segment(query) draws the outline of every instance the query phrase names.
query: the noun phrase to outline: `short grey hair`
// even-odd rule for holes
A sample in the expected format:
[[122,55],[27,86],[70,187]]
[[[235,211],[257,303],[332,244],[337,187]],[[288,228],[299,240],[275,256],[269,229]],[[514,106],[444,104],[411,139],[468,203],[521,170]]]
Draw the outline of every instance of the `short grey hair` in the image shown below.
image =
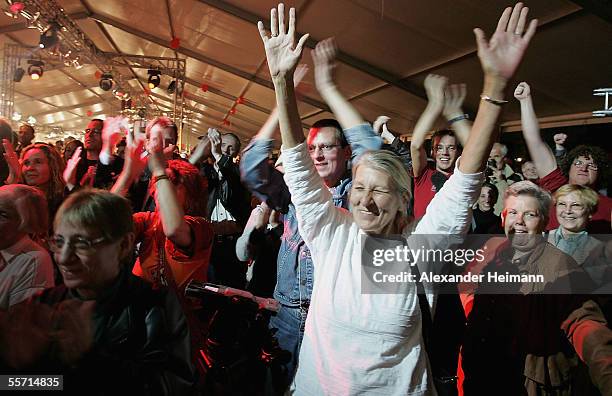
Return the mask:
[[501,151],[503,157],[506,157],[508,153],[508,149],[506,145],[498,142],[495,142],[492,148],[499,147]]
[[46,234],[48,231],[49,218],[47,200],[43,192],[38,188],[21,184],[12,184],[0,187],[0,200],[3,199],[10,203],[16,212],[20,222],[18,231],[30,234]]
[[533,183],[533,182],[524,180],[514,183],[507,188],[504,194],[504,204],[508,197],[513,196],[518,197],[516,196],[525,195],[535,198],[538,202],[540,215],[544,221],[544,225],[548,224],[549,218],[549,213],[552,202],[552,198],[550,193]]
[[396,191],[401,195],[407,194],[410,198],[412,196],[410,177],[400,158],[393,153],[387,150],[371,150],[365,152],[357,158],[357,162],[353,167],[353,180],[359,166],[366,165],[371,168],[377,170],[390,176]]

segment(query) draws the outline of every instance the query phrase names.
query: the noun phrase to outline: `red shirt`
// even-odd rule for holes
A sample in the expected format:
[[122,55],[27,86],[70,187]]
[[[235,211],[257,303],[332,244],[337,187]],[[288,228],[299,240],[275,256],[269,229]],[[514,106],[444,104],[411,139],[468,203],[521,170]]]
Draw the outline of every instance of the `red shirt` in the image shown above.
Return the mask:
[[[593,215],[587,226],[587,231],[592,234],[609,234],[611,231],[611,226],[612,198],[598,194],[598,205],[597,210]],[[554,171],[539,179],[539,185],[553,194],[561,186],[568,184],[568,178],[563,174],[558,166]],[[547,226],[547,230],[557,229],[559,226],[557,219],[555,207],[551,205],[550,212],[550,219]]]
[[431,181],[431,177],[436,173],[442,176],[446,179],[449,177],[438,171],[433,167],[428,165],[420,175],[414,179],[415,186],[414,193],[414,216],[416,220],[423,217],[429,204],[437,192],[436,187]]
[[192,232],[192,245],[186,249],[178,247],[165,237],[158,212],[142,212],[133,214],[135,227],[136,241],[142,242],[138,258],[133,269],[133,274],[155,284],[159,283],[160,271],[162,271],[159,255],[159,244],[164,242],[164,251],[167,262],[172,271],[173,278],[181,291],[191,279],[207,281],[207,273],[212,246],[213,236],[213,230],[210,222],[201,217],[186,216],[184,217]]

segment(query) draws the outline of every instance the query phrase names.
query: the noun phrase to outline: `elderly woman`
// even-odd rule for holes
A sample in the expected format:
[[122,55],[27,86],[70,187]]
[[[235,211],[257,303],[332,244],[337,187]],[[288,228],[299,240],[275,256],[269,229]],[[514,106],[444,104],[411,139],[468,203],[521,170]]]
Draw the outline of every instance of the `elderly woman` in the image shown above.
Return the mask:
[[[315,269],[314,285],[296,374],[290,390],[297,394],[405,394],[422,395],[434,393],[422,333],[421,313],[415,283],[404,283],[401,292],[394,294],[364,294],[361,289],[363,240],[366,235],[388,236],[402,234],[410,240],[412,236],[406,229],[406,206],[410,195],[408,175],[400,159],[387,151],[366,152],[354,167],[349,213],[334,206],[330,192],[325,188],[315,169],[302,133],[293,86],[293,72],[301,56],[302,48],[308,36],[295,40],[295,10],[291,8],[286,32],[284,7],[281,3],[271,14],[271,37],[267,36],[261,21],[258,26],[264,45],[278,104],[286,182],[290,190],[303,239],[310,248]],[[533,20],[525,32],[527,12],[520,3],[513,9],[506,9],[490,42],[486,40],[481,29],[476,30],[479,57],[485,73],[485,81],[481,104],[468,143],[453,175],[434,198],[415,232],[423,234],[461,234],[468,231],[471,205],[476,201],[482,180],[485,161],[493,142],[493,129],[501,108],[507,81],[513,76],[538,22]],[[361,118],[350,112],[336,113],[335,101],[331,100],[330,107],[342,124],[350,127]],[[333,51],[328,41],[322,41],[315,50],[312,57],[326,57]],[[434,299],[430,289],[428,295],[430,310]],[[331,76],[318,75],[314,78],[327,78]]]
[[568,184],[559,188],[553,195],[553,202],[559,227],[550,231],[547,241],[574,258],[579,265],[585,264],[584,268],[589,274],[597,285],[601,285],[603,274],[605,268],[591,266],[589,262],[585,262],[591,251],[602,242],[588,235],[587,226],[593,215],[597,211],[598,195],[595,191],[588,187],[574,184]]
[[65,284],[46,290],[36,301],[22,308],[28,314],[6,319],[2,324],[0,340],[4,340],[1,350],[4,364],[21,372],[36,372],[64,374],[64,390],[72,394],[114,394],[118,393],[175,395],[188,393],[192,387],[194,370],[190,358],[189,333],[186,320],[175,295],[166,289],[153,290],[150,285],[130,273],[129,268],[134,239],[134,227],[130,205],[126,199],[102,190],[84,190],[71,195],[58,210],[54,224],[55,234],[51,240],[52,249]]
[[53,265],[50,257],[47,251],[31,239],[29,235],[46,234],[48,227],[47,203],[43,194],[36,188],[23,185],[10,185],[0,187],[0,240],[0,309],[5,309],[18,303],[45,289],[54,286]]
[[11,144],[6,139],[3,143],[6,152],[5,155],[10,168],[10,173],[7,179],[7,184],[20,183],[36,187],[43,191],[47,200],[50,218],[52,218],[64,198],[64,190],[65,184],[63,180],[63,173],[65,166],[64,162],[60,154],[54,146],[44,143],[34,143],[24,148],[21,152],[19,161]]

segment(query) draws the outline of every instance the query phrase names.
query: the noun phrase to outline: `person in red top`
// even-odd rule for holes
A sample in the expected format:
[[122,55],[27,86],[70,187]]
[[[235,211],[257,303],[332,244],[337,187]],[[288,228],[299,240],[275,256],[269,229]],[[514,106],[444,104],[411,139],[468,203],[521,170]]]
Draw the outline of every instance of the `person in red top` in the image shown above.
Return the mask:
[[128,133],[124,168],[111,192],[125,195],[131,183],[139,178],[147,162],[152,174],[150,186],[156,201],[156,211],[133,214],[136,241],[141,243],[138,258],[133,269],[134,274],[150,282],[155,286],[169,286],[182,296],[185,287],[191,279],[206,281],[209,261],[212,247],[213,235],[212,224],[205,218],[206,212],[207,183],[196,167],[184,161],[170,160],[166,163],[163,151],[163,140],[160,126],[152,126],[147,144],[148,162],[141,158],[144,142],[137,142]]
[[[447,77],[430,74],[425,80],[424,85],[427,93],[428,103],[426,108],[417,123],[413,132],[411,143],[412,169],[415,187],[414,196],[414,215],[416,219],[422,218],[430,201],[452,173],[460,152],[459,143],[465,146],[471,128],[471,124],[461,108],[466,95],[466,89],[464,84],[447,86],[448,81]],[[433,129],[438,117],[442,112],[449,124],[454,126],[454,132],[450,130],[437,131],[432,137],[432,156],[435,161],[435,167],[428,165],[426,152],[424,146],[427,132]]]
[[[589,187],[597,191],[607,179],[608,173],[608,164],[606,152],[599,147],[580,145],[569,152],[560,166],[558,166],[554,154],[551,149],[542,139],[540,135],[538,122],[530,92],[530,86],[525,82],[521,82],[516,89],[514,95],[520,102],[523,133],[530,155],[536,167],[539,177],[539,185],[552,193],[565,184],[574,184]],[[590,234],[610,234],[611,226],[612,199],[599,193],[597,211],[593,214],[587,229]],[[546,228],[548,230],[557,229],[559,225],[555,213],[555,208],[551,208],[550,220]]]

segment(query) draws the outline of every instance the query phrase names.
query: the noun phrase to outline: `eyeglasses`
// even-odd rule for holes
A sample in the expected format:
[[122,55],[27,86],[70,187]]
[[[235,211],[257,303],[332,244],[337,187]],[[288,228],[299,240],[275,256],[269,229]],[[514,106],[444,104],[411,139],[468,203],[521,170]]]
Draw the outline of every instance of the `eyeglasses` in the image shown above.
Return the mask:
[[597,171],[598,169],[598,165],[595,163],[588,163],[584,162],[581,160],[577,160],[572,164],[577,167],[581,167],[584,165],[586,165],[587,169],[590,170]]
[[85,131],[85,133],[101,134],[102,130],[98,128],[86,128]]
[[307,150],[311,153],[315,152],[318,147],[322,152],[327,153],[331,152],[335,147],[339,147],[339,145],[335,144],[331,145],[325,144],[321,144],[323,145],[309,145]]
[[106,237],[101,237],[94,239],[89,239],[81,237],[77,237],[72,240],[65,240],[63,236],[57,235],[53,235],[49,240],[49,245],[51,250],[55,252],[59,252],[67,243],[69,247],[71,246],[78,253],[89,253],[95,246],[107,241]]

